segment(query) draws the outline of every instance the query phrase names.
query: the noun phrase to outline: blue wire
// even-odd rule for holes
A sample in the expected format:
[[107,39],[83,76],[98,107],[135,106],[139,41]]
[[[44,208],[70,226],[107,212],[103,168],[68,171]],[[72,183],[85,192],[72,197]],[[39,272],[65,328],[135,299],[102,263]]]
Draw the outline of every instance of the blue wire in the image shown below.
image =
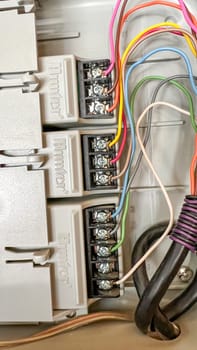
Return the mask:
[[127,72],[124,83],[124,103],[126,108],[126,112],[129,122],[131,133],[132,146],[132,150],[131,157],[129,163],[128,168],[125,174],[122,193],[121,194],[118,208],[116,210],[112,215],[113,219],[114,218],[118,215],[119,215],[123,208],[126,195],[127,191],[127,186],[128,184],[130,171],[135,152],[136,148],[135,126],[134,125],[132,116],[129,104],[128,87],[129,78],[134,69],[137,67],[153,55],[159,52],[170,51],[170,52],[174,52],[178,54],[184,59],[188,72],[190,83],[195,95],[197,95],[197,86],[195,85],[195,81],[193,77],[192,67],[190,61],[188,57],[182,50],[170,47],[162,47],[151,51],[136,62],[130,66]]

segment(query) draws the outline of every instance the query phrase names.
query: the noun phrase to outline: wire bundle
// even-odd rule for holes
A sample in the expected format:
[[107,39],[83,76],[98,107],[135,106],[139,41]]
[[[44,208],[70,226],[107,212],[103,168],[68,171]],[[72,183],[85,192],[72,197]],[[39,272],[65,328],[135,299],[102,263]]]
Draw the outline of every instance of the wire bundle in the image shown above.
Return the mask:
[[173,230],[170,238],[174,241],[180,244],[195,253],[197,250],[197,197],[195,196],[186,196],[185,201],[183,205],[182,210],[178,219],[176,225]]
[[[116,178],[124,177],[119,204],[116,211],[112,214],[113,218],[118,217],[118,221],[115,231],[121,226],[121,237],[119,242],[112,248],[112,252],[118,249],[124,242],[126,234],[126,218],[129,211],[130,188],[139,168],[143,156],[156,179],[163,193],[169,209],[170,218],[168,225],[162,226],[162,232],[147,245],[142,254],[138,254],[136,258],[131,261],[133,265],[128,273],[114,284],[121,284],[134,274],[134,281],[141,265],[143,267],[146,260],[171,231],[174,220],[173,208],[168,194],[161,180],[149,158],[145,149],[150,136],[153,108],[164,106],[189,116],[193,130],[197,134],[197,126],[192,94],[197,95],[197,88],[190,60],[187,54],[179,48],[167,46],[159,47],[145,54],[136,61],[130,64],[129,60],[137,48],[148,39],[167,34],[184,38],[193,55],[197,57],[197,21],[195,17],[188,9],[183,0],[178,0],[179,4],[163,1],[151,1],[135,6],[124,13],[128,1],[123,1],[117,26],[115,45],[112,55],[115,69],[115,77],[114,84],[109,93],[115,92],[114,104],[110,108],[110,112],[118,107],[118,119],[117,132],[114,139],[110,142],[109,148],[120,141],[123,129],[123,134],[118,156],[112,162],[118,161],[125,150],[126,138],[130,140],[125,163],[120,173]],[[195,253],[197,246],[197,204],[196,200],[197,188],[196,181],[197,149],[197,135],[195,141],[195,153],[192,160],[190,170],[190,177],[191,195],[187,196],[177,223],[170,236],[173,241],[172,246],[150,282],[146,277],[146,282],[140,292],[138,286],[141,282],[135,283],[140,299],[136,314],[136,324],[145,334],[150,330],[158,331],[160,335],[166,339],[172,339],[178,336],[180,332],[179,328],[171,322],[171,318],[159,309],[159,304],[163,296],[187,255],[189,250]],[[120,50],[121,32],[128,18],[135,12],[156,5],[165,6],[182,11],[187,24],[191,28],[191,32],[177,24],[169,21],[154,24],[143,30],[132,39],[121,55]],[[130,92],[129,85],[134,71],[149,59],[161,52],[174,53],[183,60],[188,73],[169,77],[157,75],[144,77]],[[155,102],[160,88],[167,84],[173,86],[184,94],[188,103],[188,112],[172,104],[162,101]],[[136,96],[141,87],[151,81],[160,81],[152,96],[151,104],[144,110],[138,118],[135,117],[135,102]],[[189,308],[186,291],[181,298],[176,299],[178,304],[183,299],[182,311],[177,314],[180,314]],[[142,121],[147,116],[147,127],[142,141],[139,131]],[[190,81],[191,93],[183,84],[178,82],[179,79]],[[137,143],[141,148],[134,165],[136,155]],[[126,118],[129,131],[125,132],[125,117]],[[191,288],[196,288],[196,277]],[[115,4],[120,7],[120,1]],[[117,16],[117,6],[114,10]],[[176,300],[173,305],[176,309]],[[161,275],[162,279],[160,284]]]

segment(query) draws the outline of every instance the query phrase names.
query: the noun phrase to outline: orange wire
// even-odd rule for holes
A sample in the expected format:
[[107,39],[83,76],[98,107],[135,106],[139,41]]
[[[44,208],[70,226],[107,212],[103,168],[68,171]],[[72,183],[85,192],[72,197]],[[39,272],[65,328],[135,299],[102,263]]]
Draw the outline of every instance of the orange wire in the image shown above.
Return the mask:
[[[146,3],[138,5],[127,11],[127,12],[123,17],[121,21],[120,31],[122,31],[122,28],[124,24],[128,17],[136,11],[140,9],[141,9],[155,5],[164,5],[177,9],[181,10],[181,8],[179,4],[174,3],[162,0],[157,0],[159,1],[154,0],[156,1],[150,1]],[[119,98],[119,84],[118,82],[116,88],[115,93],[115,97],[113,105],[110,107],[109,112],[113,111],[116,108],[118,104]],[[188,11],[191,17],[194,24],[197,25],[197,20],[194,15],[193,15]],[[119,63],[120,61],[120,56],[118,59]],[[120,64],[119,65],[120,67]]]
[[119,84],[118,82],[116,88],[115,92],[115,96],[113,105],[110,107],[109,107],[108,111],[109,113],[113,111],[118,105],[119,101]]
[[197,133],[195,136],[195,143],[194,154],[191,162],[190,169],[190,181],[191,193],[192,195],[196,195],[196,175],[195,177],[196,173],[197,159]]
[[[119,30],[122,30],[122,25],[123,27],[124,23],[129,16],[136,11],[140,9],[141,9],[152,6],[153,5],[164,5],[181,10],[181,8],[179,4],[174,3],[162,0],[157,0],[159,1],[154,0],[156,1],[151,1],[140,5],[136,5],[136,6],[129,10],[128,11],[123,17],[121,23],[121,29]],[[192,20],[195,25],[197,24],[197,19],[190,13]]]

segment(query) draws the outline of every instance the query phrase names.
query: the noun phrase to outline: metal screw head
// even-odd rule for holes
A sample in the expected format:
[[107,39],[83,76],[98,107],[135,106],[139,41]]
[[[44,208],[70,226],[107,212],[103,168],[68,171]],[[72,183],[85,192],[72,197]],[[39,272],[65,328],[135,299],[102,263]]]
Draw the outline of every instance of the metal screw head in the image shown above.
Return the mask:
[[94,157],[95,168],[105,168],[109,167],[109,161],[110,161],[109,157],[103,156],[104,155],[99,155]]
[[97,282],[98,284],[99,289],[102,290],[109,290],[113,288],[113,281],[107,280],[101,280]]
[[182,266],[179,270],[178,274],[178,278],[179,278],[181,282],[186,283],[187,283],[192,279],[193,275],[193,270],[191,270],[191,268],[187,266]]
[[94,94],[97,95],[104,95],[104,86],[97,84],[96,83],[93,87]]
[[106,240],[110,238],[110,234],[109,230],[102,228],[97,228],[95,231],[96,239],[99,240]]
[[111,253],[110,247],[104,246],[98,246],[97,248],[96,246],[96,251],[98,256],[101,257],[108,257],[112,254]]
[[98,101],[96,101],[95,104],[95,111],[99,114],[105,114],[106,108],[105,110],[105,105],[102,103]]
[[95,67],[91,70],[92,76],[93,78],[97,78],[102,76],[102,69],[99,67]]
[[107,148],[108,142],[104,139],[100,139],[102,138],[98,139],[97,138],[96,145],[97,149],[99,150],[103,150]]
[[108,210],[103,211],[105,210],[101,211],[96,211],[93,213],[93,217],[96,222],[100,223],[104,223],[108,222],[111,216],[111,212]]
[[97,172],[95,178],[96,185],[109,185],[111,182],[111,173],[107,172]]
[[98,268],[98,272],[103,273],[101,274],[106,274],[112,272],[113,270],[113,265],[107,262],[102,262],[104,263],[99,263],[97,267]]

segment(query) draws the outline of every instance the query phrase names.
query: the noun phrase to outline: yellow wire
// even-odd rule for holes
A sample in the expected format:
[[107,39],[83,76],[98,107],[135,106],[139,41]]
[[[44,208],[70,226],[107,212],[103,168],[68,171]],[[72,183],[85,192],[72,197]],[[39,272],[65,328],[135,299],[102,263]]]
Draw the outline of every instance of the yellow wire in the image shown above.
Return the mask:
[[[122,67],[125,60],[130,50],[135,43],[144,35],[149,31],[153,30],[159,27],[164,27],[168,26],[169,27],[173,27],[178,29],[182,27],[181,26],[175,23],[171,22],[163,22],[156,24],[149,27],[144,30],[135,36],[130,42],[125,50],[123,54],[120,62],[119,83],[120,95],[119,106],[118,121],[118,125],[117,132],[113,140],[109,143],[109,147],[111,147],[119,141],[121,135],[122,127],[123,104],[123,96],[122,75]],[[197,56],[197,54],[193,46],[191,39],[185,34],[183,34],[184,37],[188,45],[195,57]]]

